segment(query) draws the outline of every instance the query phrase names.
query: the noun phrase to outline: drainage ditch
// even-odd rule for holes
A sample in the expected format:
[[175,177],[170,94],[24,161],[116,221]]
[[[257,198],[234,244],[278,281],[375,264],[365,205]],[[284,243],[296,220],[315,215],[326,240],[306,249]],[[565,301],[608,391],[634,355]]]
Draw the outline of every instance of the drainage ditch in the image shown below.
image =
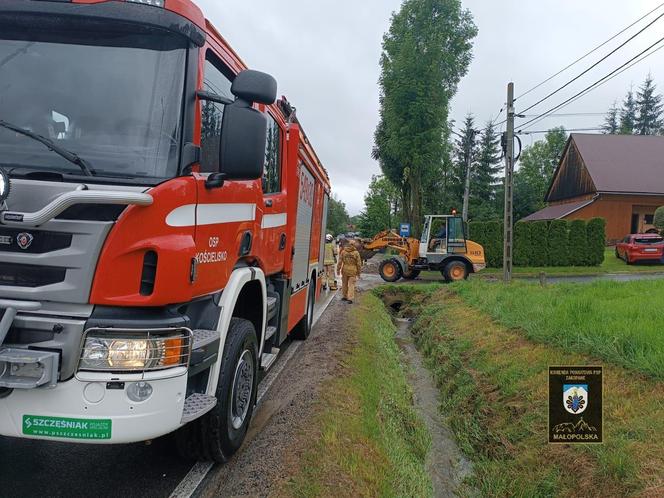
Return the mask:
[[430,372],[426,367],[422,356],[416,347],[414,338],[411,332],[416,316],[416,309],[410,305],[406,297],[391,293],[381,296],[397,328],[395,339],[404,353],[404,358],[409,367],[408,380],[414,394],[414,405],[428,428],[432,441],[426,464],[433,483],[435,497],[455,497],[464,479],[472,473],[472,464],[463,455],[457,445],[454,435],[440,411],[440,393]]

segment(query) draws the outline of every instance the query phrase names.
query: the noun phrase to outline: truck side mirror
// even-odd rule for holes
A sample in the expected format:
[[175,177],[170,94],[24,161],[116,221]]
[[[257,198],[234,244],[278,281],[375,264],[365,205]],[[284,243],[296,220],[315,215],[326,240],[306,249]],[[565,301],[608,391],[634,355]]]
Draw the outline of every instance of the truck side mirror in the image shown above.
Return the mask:
[[276,100],[277,83],[272,76],[257,71],[247,70],[237,75],[232,85],[231,91],[238,99],[231,104],[225,106],[222,122],[222,130],[220,142],[220,174],[224,180],[254,180],[263,177],[268,122],[265,115],[252,107],[254,102],[270,105]]
[[273,104],[276,100],[277,92],[277,82],[271,75],[261,72],[253,70],[246,70],[239,73],[233,81],[231,88],[231,93],[237,98],[248,102],[269,105]]

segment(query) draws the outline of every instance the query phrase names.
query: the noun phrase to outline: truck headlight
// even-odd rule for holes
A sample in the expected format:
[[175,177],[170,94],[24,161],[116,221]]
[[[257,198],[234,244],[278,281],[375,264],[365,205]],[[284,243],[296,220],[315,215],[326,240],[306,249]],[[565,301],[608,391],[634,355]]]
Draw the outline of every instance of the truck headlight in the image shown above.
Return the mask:
[[160,334],[135,331],[122,331],[97,329],[92,331],[88,331],[80,359],[79,370],[98,371],[128,372],[157,370],[188,365],[190,352],[191,331],[183,329]]

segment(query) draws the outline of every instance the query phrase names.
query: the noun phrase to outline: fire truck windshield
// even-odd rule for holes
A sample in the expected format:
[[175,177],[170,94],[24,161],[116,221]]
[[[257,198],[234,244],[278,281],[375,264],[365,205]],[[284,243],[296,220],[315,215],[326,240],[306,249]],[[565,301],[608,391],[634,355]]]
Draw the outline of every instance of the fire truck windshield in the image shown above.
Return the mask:
[[[14,33],[2,30],[0,42],[0,119],[45,138],[86,161],[98,177],[125,178],[149,182],[176,176],[178,167],[182,107],[187,51],[185,41],[174,35],[121,32],[81,32],[61,34],[18,31]],[[6,127],[0,127],[0,164],[18,176],[35,170],[81,176],[81,169],[40,142]]]

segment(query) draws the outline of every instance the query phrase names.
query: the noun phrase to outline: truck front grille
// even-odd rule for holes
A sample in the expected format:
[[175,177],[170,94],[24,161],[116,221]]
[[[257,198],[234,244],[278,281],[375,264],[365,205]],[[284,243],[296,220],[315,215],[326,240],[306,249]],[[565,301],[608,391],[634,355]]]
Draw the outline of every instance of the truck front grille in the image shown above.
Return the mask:
[[[22,229],[0,228],[0,252],[24,253],[35,254],[43,254],[69,248],[72,243],[72,234],[46,231],[26,231]],[[30,243],[26,246],[22,247],[18,244],[21,236],[25,236]]]
[[0,286],[28,287],[33,288],[45,286],[62,282],[65,280],[66,272],[66,268],[59,268],[35,265],[0,263]]

